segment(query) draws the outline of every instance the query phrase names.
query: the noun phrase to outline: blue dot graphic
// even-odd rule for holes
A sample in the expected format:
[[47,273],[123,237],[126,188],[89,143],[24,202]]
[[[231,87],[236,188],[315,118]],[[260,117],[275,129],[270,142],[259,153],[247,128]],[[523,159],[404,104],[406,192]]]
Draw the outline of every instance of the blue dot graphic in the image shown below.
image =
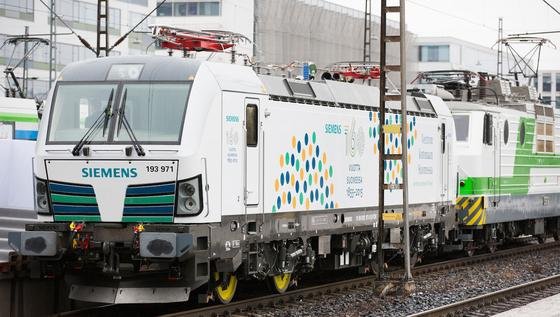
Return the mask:
[[297,146],[297,150],[299,154],[301,151],[301,141],[298,141]]
[[331,200],[330,207],[330,208],[334,208],[334,204]]
[[312,190],[310,193],[310,200],[312,204],[314,200],[314,196]]
[[324,184],[324,180],[322,176],[320,178],[320,187],[322,188]]
[[316,152],[315,150],[316,157],[319,157],[320,151],[318,144],[316,147]]
[[288,171],[286,171],[285,176],[286,174],[285,178],[285,182],[288,183],[290,182],[290,175]]
[[308,145],[309,139],[309,137],[307,133],[306,133],[304,137],[304,141],[305,145]]
[[291,156],[291,165],[294,166],[295,162],[295,157],[293,153]]
[[313,158],[312,161],[312,168],[315,169],[316,163],[315,158]]
[[284,185],[284,174],[282,173],[280,177],[280,184],[283,185]]
[[303,188],[304,193],[307,193],[307,181],[304,181]]
[[319,200],[319,193],[318,189],[315,189],[315,200]]
[[306,172],[310,171],[309,170],[309,166],[310,168],[309,163],[309,162],[307,159],[306,164]]
[[296,193],[300,192],[299,191],[299,185],[300,187],[299,182],[300,181],[296,181],[295,186]]
[[288,192],[287,197],[287,201],[289,205],[291,202],[292,197],[291,196],[291,192]]
[[277,199],[277,209],[280,209],[281,205],[281,199],[279,196]]

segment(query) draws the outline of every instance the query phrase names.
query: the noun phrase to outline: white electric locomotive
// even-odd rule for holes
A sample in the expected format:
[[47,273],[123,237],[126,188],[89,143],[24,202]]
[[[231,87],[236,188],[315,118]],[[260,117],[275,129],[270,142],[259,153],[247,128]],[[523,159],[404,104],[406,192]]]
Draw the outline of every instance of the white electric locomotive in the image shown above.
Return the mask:
[[[285,292],[297,274],[316,269],[333,269],[370,266],[375,258],[377,213],[379,142],[391,153],[397,154],[404,145],[408,148],[409,198],[415,252],[444,238],[446,219],[455,219],[451,206],[456,197],[456,166],[454,159],[455,124],[448,108],[439,97],[409,96],[409,139],[401,145],[399,134],[387,134],[384,140],[379,140],[378,88],[333,81],[303,81],[259,75],[247,67],[165,57],[109,57],[68,65],[62,72],[48,98],[41,123],[34,163],[36,205],[40,223],[28,225],[25,232],[10,233],[9,241],[13,248],[37,262],[37,275],[64,274],[72,285],[69,298],[94,302],[125,303],[186,301],[194,289],[223,303],[232,300],[239,279],[269,279],[276,291]],[[395,191],[386,194],[388,237],[384,249],[401,246],[401,192]],[[386,163],[384,174],[387,183],[402,183],[400,160]],[[386,125],[401,123],[400,105],[391,103]]]

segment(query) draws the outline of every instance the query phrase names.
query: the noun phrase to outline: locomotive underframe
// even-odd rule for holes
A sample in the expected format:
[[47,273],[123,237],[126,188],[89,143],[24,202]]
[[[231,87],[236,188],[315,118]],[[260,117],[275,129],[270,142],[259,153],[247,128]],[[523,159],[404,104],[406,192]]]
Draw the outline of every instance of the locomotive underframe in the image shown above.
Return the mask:
[[[360,267],[364,273],[375,268],[374,260],[377,249],[376,234],[377,213],[375,209],[360,208],[295,213],[251,214],[222,217],[222,223],[184,225],[178,224],[144,224],[141,232],[135,232],[136,224],[88,223],[78,235],[70,229],[69,223],[42,223],[27,225],[27,232],[56,232],[57,255],[50,257],[33,257],[33,277],[64,276],[70,286],[70,299],[116,303],[141,302],[170,302],[188,300],[191,290],[200,289],[206,283],[210,290],[215,282],[210,278],[214,272],[235,272],[240,279],[254,278],[261,279],[284,273],[298,274],[317,269],[337,269]],[[411,205],[411,210],[422,210],[411,214],[413,252],[420,253],[443,242],[441,230],[443,226],[434,224],[441,221],[442,211],[448,209],[435,204]],[[159,238],[171,233],[178,235],[189,235],[191,244],[186,246],[188,250],[178,257],[141,257],[138,242],[141,235]],[[390,256],[401,251],[402,240],[402,221],[386,221],[386,239],[383,247]],[[401,212],[397,207],[388,207],[388,214]],[[88,239],[88,245],[84,250],[83,237]]]

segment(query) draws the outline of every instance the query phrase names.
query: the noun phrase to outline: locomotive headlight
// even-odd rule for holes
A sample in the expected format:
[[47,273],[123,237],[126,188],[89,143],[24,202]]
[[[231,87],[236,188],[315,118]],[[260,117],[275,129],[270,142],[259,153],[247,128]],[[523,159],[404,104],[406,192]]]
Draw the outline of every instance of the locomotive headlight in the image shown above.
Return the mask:
[[50,214],[48,198],[48,194],[47,185],[46,181],[36,178],[34,180],[35,208],[38,214]]
[[195,187],[191,184],[189,183],[185,183],[184,186],[181,187],[182,192],[183,190],[183,195],[188,196],[192,196],[194,195],[196,191]]
[[185,209],[186,209],[190,212],[196,211],[197,205],[196,201],[193,198],[189,197],[185,199],[184,205]]
[[202,210],[203,206],[202,185],[202,177],[203,176],[199,175],[192,178],[182,181],[178,182],[178,188],[177,207],[176,216],[191,216],[199,214]]

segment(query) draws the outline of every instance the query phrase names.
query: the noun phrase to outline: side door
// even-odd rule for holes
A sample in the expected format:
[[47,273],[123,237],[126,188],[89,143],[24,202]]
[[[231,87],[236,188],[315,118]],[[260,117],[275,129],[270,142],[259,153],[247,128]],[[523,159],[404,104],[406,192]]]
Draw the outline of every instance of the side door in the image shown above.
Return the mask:
[[260,113],[259,100],[254,98],[246,98],[245,101],[245,121],[244,119],[246,162],[245,163],[245,206],[254,206],[259,205],[260,189],[260,149],[262,145],[261,134]]

